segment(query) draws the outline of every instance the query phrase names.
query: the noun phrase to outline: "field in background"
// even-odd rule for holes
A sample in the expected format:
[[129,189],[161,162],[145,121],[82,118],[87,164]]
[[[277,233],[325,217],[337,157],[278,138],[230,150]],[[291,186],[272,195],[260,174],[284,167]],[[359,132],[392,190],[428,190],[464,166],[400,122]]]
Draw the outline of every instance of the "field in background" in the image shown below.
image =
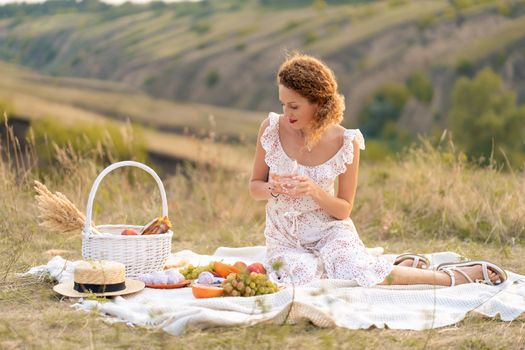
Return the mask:
[[[267,1],[229,1],[195,4],[184,10],[174,5],[133,5],[110,9],[84,9],[80,6],[41,13],[9,15],[0,11],[0,59],[35,69],[45,74],[116,81],[159,98],[264,111],[279,108],[275,93],[275,73],[286,51],[297,49],[322,58],[337,72],[342,93],[349,99],[347,126],[355,123],[361,109],[379,88],[388,83],[403,83],[414,73],[422,73],[430,78],[437,93],[430,104],[420,106],[424,113],[418,113],[427,123],[420,122],[414,129],[430,131],[429,123],[444,126],[449,105],[448,93],[461,72],[457,65],[467,62],[474,72],[488,65],[505,78],[507,84],[523,96],[519,72],[513,72],[508,66],[521,66],[523,51],[523,23],[525,4],[523,0],[393,0],[327,5],[312,5],[303,0],[302,6],[266,5]],[[130,115],[135,109],[129,100],[130,111],[121,105],[116,109]],[[138,113],[137,118],[155,119],[155,114]],[[191,122],[198,125],[206,120],[206,115]],[[161,115],[165,107],[159,106],[157,112]]]
[[[0,105],[12,106],[13,114],[35,120],[48,115],[66,125],[113,120],[119,125],[128,119],[144,128],[148,149],[164,162],[174,159],[193,162],[198,159],[223,164],[225,168],[246,171],[250,166],[250,159],[258,127],[269,111],[279,111],[274,74],[286,50],[298,49],[322,57],[336,72],[341,92],[347,97],[344,125],[350,128],[361,127],[368,140],[368,160],[382,160],[398,151],[422,134],[435,136],[454,125],[448,114],[452,107],[451,92],[460,77],[472,77],[484,67],[490,67],[502,80],[504,86],[516,93],[519,108],[525,95],[521,77],[524,56],[523,43],[525,0],[475,0],[461,1],[427,0],[360,1],[347,4],[337,1],[328,6],[300,1],[288,7],[279,2],[226,0],[220,3],[191,4],[185,8],[172,4],[131,5],[102,10],[95,0],[90,8],[63,4],[44,13],[30,12],[8,16],[5,8],[0,8],[0,58],[11,63],[0,63]],[[406,94],[392,110],[392,96],[388,95],[384,104],[383,92],[389,87]],[[427,98],[417,95],[417,87],[406,88],[415,76],[427,84]],[[367,130],[367,121],[382,118],[376,131]],[[491,140],[476,140],[485,153]],[[493,148],[497,154],[501,141],[496,139]],[[33,67],[38,73],[21,67]],[[216,153],[211,144],[221,148]]]
[[[182,337],[173,337],[162,332],[120,324],[110,325],[94,314],[74,311],[51,290],[52,283],[18,278],[15,273],[46,262],[56,254],[72,260],[80,258],[80,232],[67,234],[45,231],[38,227],[37,210],[31,183],[33,179],[40,179],[53,191],[63,192],[83,211],[91,184],[102,168],[95,160],[78,157],[73,153],[63,152],[53,172],[42,175],[26,161],[25,166],[11,158],[0,161],[0,192],[2,196],[2,209],[0,213],[0,260],[8,263],[0,266],[0,305],[2,312],[0,323],[0,346],[7,349],[24,347],[35,348],[153,348],[181,346],[188,349],[241,348],[266,348],[315,349],[324,347],[349,348],[459,348],[463,349],[514,348],[524,345],[523,315],[518,321],[510,323],[473,315],[455,326],[419,332],[374,329],[370,330],[319,329],[307,323],[296,325],[264,325],[253,327],[222,328],[205,331],[190,330]],[[390,162],[375,164],[362,163],[357,197],[352,217],[366,246],[383,246],[387,252],[411,252],[454,251],[466,257],[492,260],[513,271],[525,273],[523,264],[525,229],[525,202],[524,173],[502,173],[492,168],[480,168],[470,163],[445,140],[441,145],[422,144]],[[248,195],[248,174],[226,171],[216,167],[185,168],[164,180],[167,189],[171,220],[174,224],[173,250],[191,249],[200,253],[211,253],[219,246],[242,246],[264,244],[264,202],[254,202]],[[105,178],[97,194],[94,220],[99,224],[118,223],[143,224],[160,212],[159,194],[154,181],[140,171],[121,169]]]
[[[22,67],[0,62],[0,101],[12,107],[18,114],[32,118],[40,118],[44,116],[58,117],[63,123],[74,123],[78,121],[95,121],[103,119],[124,120],[129,119],[138,124],[160,131],[168,131],[186,134],[206,135],[211,128],[223,138],[238,141],[247,139],[251,141],[255,139],[260,123],[265,117],[264,113],[200,104],[177,102],[151,97],[138,90],[124,84],[99,80],[64,77],[54,77],[43,75]],[[213,115],[213,122],[209,121]]]
[[81,123],[86,124],[111,122],[119,126],[123,127],[128,120],[141,127],[149,151],[172,158],[194,162],[212,163],[231,170],[246,171],[250,168],[252,148],[246,146],[254,144],[260,122],[265,118],[265,114],[213,106],[178,103],[153,98],[122,84],[84,79],[47,77],[34,72],[4,63],[0,63],[0,98],[2,113],[12,114],[33,121],[48,117],[66,126],[73,126]]

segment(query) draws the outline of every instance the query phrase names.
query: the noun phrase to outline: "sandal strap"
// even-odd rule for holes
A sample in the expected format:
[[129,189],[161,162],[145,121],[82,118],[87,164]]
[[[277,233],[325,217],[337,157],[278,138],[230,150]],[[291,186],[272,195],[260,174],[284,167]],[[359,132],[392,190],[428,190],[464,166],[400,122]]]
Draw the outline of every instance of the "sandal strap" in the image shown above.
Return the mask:
[[[480,265],[482,269],[483,279],[478,279],[472,280],[472,278],[464,272],[461,266],[457,266],[451,265],[437,269],[440,271],[446,272],[450,277],[451,275],[451,280],[455,283],[455,278],[452,278],[452,275],[456,272],[460,274],[470,283],[476,283],[488,285],[495,286],[495,285],[491,280],[488,274],[488,264],[485,262],[479,262],[474,265]],[[453,286],[454,284],[450,284]]]
[[486,262],[481,262],[483,276],[484,280],[476,283],[482,283],[494,286],[488,275],[488,267]]
[[418,264],[420,259],[419,256],[414,256],[412,266],[413,268],[417,268]]
[[450,286],[451,287],[455,286],[455,275],[452,269],[448,268],[444,268],[439,271],[441,271],[445,273],[449,276],[451,281]]
[[460,273],[469,283],[474,283],[474,281],[460,268],[453,266],[449,268],[452,270],[452,271]]
[[428,269],[430,265],[430,261],[426,257],[422,255],[409,253],[405,253],[400,255],[396,257],[394,264],[397,265],[404,261],[408,259],[412,259],[413,261],[411,267],[413,268],[417,268],[419,263],[421,262],[425,265],[424,269]]

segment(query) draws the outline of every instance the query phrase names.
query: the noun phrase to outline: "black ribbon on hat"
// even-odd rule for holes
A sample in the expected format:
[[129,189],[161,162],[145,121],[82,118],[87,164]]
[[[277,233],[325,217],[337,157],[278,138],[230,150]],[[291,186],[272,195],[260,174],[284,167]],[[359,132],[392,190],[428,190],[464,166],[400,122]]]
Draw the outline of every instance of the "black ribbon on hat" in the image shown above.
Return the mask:
[[83,293],[104,293],[120,291],[126,288],[125,282],[118,283],[114,284],[85,284],[74,282],[74,290]]

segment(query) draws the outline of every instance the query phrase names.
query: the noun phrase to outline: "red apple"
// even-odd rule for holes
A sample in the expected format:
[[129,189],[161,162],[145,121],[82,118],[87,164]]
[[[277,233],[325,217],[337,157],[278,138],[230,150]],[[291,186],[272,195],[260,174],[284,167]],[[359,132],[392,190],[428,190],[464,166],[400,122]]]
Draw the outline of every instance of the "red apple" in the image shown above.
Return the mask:
[[248,271],[262,274],[266,274],[266,271],[262,263],[254,263],[250,265],[247,268]]
[[122,235],[138,235],[138,232],[132,229],[124,229],[121,234]]

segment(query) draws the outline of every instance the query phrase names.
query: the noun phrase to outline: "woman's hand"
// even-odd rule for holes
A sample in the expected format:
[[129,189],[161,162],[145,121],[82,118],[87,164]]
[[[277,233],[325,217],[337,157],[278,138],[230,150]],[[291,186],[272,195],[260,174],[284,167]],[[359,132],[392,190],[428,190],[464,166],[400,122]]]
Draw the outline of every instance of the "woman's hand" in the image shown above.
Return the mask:
[[296,182],[295,186],[290,194],[291,197],[296,198],[307,197],[305,196],[311,197],[314,199],[318,197],[320,192],[322,189],[312,180],[307,176],[300,175],[292,176],[292,181]]
[[282,175],[270,174],[270,178],[268,182],[269,189],[271,194],[276,195],[282,194],[285,195],[290,195],[293,188],[291,184],[293,175]]

